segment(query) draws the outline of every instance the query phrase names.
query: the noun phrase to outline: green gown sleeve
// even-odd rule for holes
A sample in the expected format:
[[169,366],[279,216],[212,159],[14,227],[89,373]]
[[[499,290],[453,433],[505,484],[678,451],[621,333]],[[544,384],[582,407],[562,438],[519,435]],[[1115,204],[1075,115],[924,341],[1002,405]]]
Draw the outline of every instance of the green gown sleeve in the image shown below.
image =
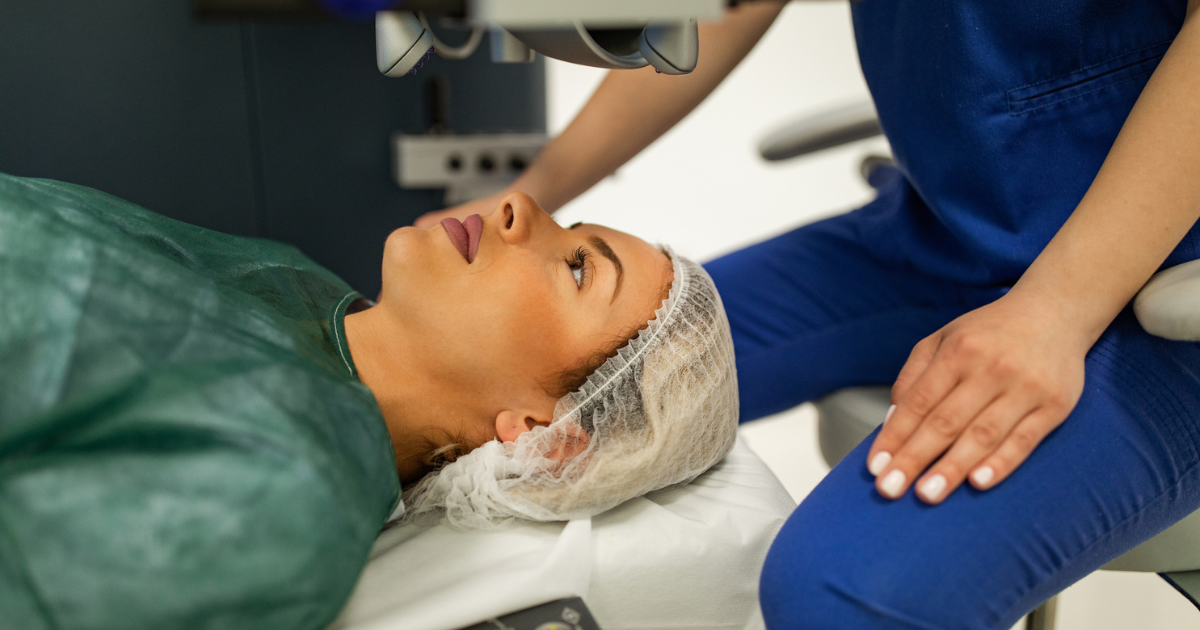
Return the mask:
[[337,321],[351,292],[345,284],[289,246],[223,235],[180,224],[87,188],[0,175],[0,627],[27,629],[318,629],[333,620],[351,591],[381,524],[400,499],[391,443],[374,399],[354,374]]

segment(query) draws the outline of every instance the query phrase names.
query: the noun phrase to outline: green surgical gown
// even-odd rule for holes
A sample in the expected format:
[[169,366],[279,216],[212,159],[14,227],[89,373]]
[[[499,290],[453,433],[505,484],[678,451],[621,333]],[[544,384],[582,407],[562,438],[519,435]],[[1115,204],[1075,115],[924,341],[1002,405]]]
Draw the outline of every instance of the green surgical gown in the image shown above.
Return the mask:
[[356,582],[377,532],[400,499],[395,460],[385,423],[371,393],[356,377],[342,327],[345,309],[358,296],[345,283],[289,246],[269,241],[229,236],[174,221],[97,191],[57,182],[0,176],[0,627],[5,630],[80,629],[321,629],[335,617]]

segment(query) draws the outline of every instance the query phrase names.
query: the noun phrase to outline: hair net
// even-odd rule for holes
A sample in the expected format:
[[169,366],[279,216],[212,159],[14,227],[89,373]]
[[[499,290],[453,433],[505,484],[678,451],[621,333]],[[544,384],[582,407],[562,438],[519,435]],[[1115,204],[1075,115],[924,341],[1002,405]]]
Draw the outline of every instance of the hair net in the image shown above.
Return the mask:
[[485,528],[500,525],[516,517],[541,521],[564,520],[596,514],[647,492],[692,480],[720,460],[732,447],[736,437],[738,402],[733,346],[728,322],[714,283],[700,265],[666,250],[674,271],[670,292],[647,326],[589,376],[581,388],[559,400],[550,426],[533,428],[514,442],[491,441],[423,478],[406,496],[406,522],[439,516],[457,528]]

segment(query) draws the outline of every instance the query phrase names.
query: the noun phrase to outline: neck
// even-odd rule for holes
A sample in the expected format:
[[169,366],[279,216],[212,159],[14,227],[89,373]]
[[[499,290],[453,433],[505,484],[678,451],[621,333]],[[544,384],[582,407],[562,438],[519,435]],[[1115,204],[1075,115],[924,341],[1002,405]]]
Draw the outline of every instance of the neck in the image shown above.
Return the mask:
[[382,413],[396,455],[399,476],[402,482],[414,478],[421,469],[422,454],[412,419],[420,417],[421,402],[430,400],[430,386],[418,365],[421,354],[409,344],[412,336],[404,334],[402,322],[393,320],[384,308],[376,307],[345,316],[344,327],[352,358],[360,379],[372,392]]

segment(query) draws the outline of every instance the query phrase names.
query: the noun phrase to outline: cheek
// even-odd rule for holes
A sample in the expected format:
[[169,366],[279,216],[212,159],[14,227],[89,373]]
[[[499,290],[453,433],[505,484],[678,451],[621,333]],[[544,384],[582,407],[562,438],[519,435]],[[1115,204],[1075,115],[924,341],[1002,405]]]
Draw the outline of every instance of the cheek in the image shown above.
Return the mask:
[[578,323],[572,320],[570,296],[556,290],[554,279],[529,270],[531,266],[496,265],[476,273],[436,277],[432,274],[419,278],[405,278],[399,298],[425,338],[426,351],[437,354],[434,363],[440,377],[496,392],[523,390],[536,387],[581,359],[574,341],[578,331]]
[[569,353],[572,328],[561,300],[544,282],[522,282],[516,279],[501,283],[490,283],[476,289],[472,316],[478,327],[475,335],[477,356],[513,376],[542,379],[570,362]]

